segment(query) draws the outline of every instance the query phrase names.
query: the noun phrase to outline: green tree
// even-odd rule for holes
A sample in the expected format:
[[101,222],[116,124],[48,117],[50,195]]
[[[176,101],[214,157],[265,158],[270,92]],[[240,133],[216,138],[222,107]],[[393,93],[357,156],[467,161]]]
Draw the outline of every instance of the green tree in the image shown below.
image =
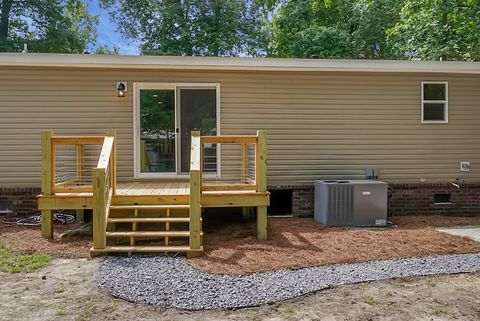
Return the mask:
[[394,26],[398,19],[401,1],[397,0],[298,0],[288,0],[277,3],[277,9],[274,13],[270,29],[272,34],[269,50],[270,55],[285,57],[306,57],[317,56],[323,58],[383,58],[387,56],[389,51],[386,45],[385,30]]
[[265,46],[264,27],[261,7],[254,2],[239,0],[140,0],[136,1],[122,0],[101,0],[102,7],[107,9],[116,23],[120,32],[128,38],[135,39],[141,41],[141,54],[172,55],[211,56],[235,56],[243,54],[260,55]]
[[476,0],[407,0],[401,11],[401,19],[394,27],[387,31],[390,46],[395,57],[426,60],[480,60],[480,2]]
[[119,47],[115,45],[111,48],[105,45],[102,45],[95,49],[95,54],[100,55],[118,55],[119,53],[120,48]]
[[99,17],[90,15],[86,4],[79,0],[0,0],[0,51],[20,51],[23,47],[23,43],[28,43],[29,51],[39,52],[81,53],[90,45],[94,43],[97,37],[96,28]]

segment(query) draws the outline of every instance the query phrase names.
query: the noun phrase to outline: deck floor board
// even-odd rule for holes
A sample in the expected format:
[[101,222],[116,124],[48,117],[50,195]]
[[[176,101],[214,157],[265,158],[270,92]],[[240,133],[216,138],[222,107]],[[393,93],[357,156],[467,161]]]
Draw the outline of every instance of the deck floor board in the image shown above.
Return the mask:
[[[136,181],[134,182],[118,182],[116,189],[117,195],[124,196],[132,195],[137,196],[176,196],[174,195],[188,196],[190,192],[190,187],[188,181]],[[204,191],[205,194],[244,194],[255,193],[255,191],[249,190],[239,190],[217,191]],[[57,193],[57,197],[91,197],[93,193]],[[209,185],[214,185],[215,184],[207,184]]]
[[144,182],[117,182],[117,194],[122,195],[189,195],[189,187],[187,182],[179,181],[170,181],[166,182],[158,181],[148,181]]

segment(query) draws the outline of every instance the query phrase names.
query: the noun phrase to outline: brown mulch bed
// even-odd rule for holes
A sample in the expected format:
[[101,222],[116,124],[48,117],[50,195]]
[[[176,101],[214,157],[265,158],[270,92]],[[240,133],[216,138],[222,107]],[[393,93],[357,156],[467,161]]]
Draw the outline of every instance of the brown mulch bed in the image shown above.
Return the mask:
[[[216,224],[207,224],[204,239],[205,253],[203,257],[189,259],[190,264],[199,269],[215,273],[242,274],[286,268],[296,268],[327,264],[340,263],[441,254],[480,252],[480,244],[469,239],[437,232],[432,227],[467,225],[480,225],[480,217],[411,216],[390,217],[396,228],[348,229],[340,228],[329,228],[315,223],[312,218],[270,218],[268,228],[269,240],[260,242],[255,238],[256,230],[255,221],[245,222],[231,222],[219,220]],[[80,258],[89,257],[89,250],[92,245],[91,237],[84,237],[72,240],[60,241],[58,235],[74,225],[55,225],[55,239],[49,240],[40,237],[40,229],[36,227],[25,227],[0,223],[0,246],[4,246],[17,253],[41,252],[59,258]]]
[[0,222],[0,246],[4,246],[16,253],[31,253],[36,252],[46,254],[58,258],[82,258],[89,257],[89,251],[92,245],[91,237],[85,237],[61,242],[59,238],[60,234],[68,229],[70,229],[75,225],[55,225],[54,239],[50,240],[41,238],[39,227],[27,227],[7,224]]
[[291,268],[297,268],[329,264],[424,256],[439,254],[447,254],[480,252],[480,244],[470,239],[438,232],[433,228],[439,226],[480,225],[480,218],[432,216],[404,216],[391,219],[397,227],[387,228],[352,229],[342,228],[329,228],[316,223],[312,218],[270,218],[268,224],[268,241],[257,241],[254,235],[256,230],[255,222],[222,224],[222,226],[212,227],[211,233],[207,230],[204,237],[204,246],[206,251],[203,257],[189,259],[190,264],[194,267],[208,272],[230,274],[243,274]]

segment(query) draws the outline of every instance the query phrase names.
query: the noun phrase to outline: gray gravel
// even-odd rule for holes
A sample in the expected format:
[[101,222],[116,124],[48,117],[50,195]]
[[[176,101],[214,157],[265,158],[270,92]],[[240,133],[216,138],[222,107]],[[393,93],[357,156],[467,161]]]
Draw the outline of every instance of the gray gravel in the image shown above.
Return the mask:
[[293,270],[282,270],[271,272],[257,273],[244,276],[222,275],[203,272],[192,268],[184,258],[177,258],[158,256],[107,257],[102,264],[99,275],[99,286],[114,296],[133,302],[160,306],[191,310],[223,308],[235,308],[253,306],[289,299],[334,286],[393,278],[426,275],[473,272],[480,271],[480,253],[470,254],[449,255],[358,263],[323,266]]

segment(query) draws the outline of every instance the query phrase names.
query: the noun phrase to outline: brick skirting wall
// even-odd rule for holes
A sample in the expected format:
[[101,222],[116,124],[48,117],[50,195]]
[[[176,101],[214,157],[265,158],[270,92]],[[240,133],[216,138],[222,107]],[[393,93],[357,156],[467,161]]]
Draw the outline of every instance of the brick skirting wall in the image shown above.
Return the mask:
[[[448,183],[443,183],[431,184],[425,183],[423,184],[390,184],[393,194],[389,201],[389,214],[394,215],[431,214],[471,215],[480,215],[480,183],[462,183],[459,189]],[[451,194],[451,203],[447,204],[436,204],[434,198],[435,193],[442,194]]]
[[[412,183],[410,184],[390,184],[392,191],[392,197],[389,199],[388,206],[389,215],[409,215],[432,214],[471,215],[480,215],[480,183],[463,183],[459,189],[447,183]],[[36,197],[40,192],[40,188],[0,188],[0,201],[11,201],[14,214],[23,215],[30,215],[38,212]],[[269,187],[269,190],[284,189],[292,190],[292,214],[299,217],[304,216],[313,216],[314,200],[313,185],[296,186],[275,186]],[[436,204],[433,196],[437,193],[451,194],[451,204]]]
[[[410,184],[390,184],[392,195],[388,202],[388,211],[389,215],[423,215],[439,214],[462,215],[480,215],[480,183],[463,183],[459,189],[450,184],[446,183],[412,183]],[[292,214],[299,217],[304,216],[313,216],[314,200],[313,185],[303,185],[301,186],[280,186],[268,188],[269,190],[282,189],[292,189]],[[436,204],[434,198],[436,193],[443,194],[451,194],[451,204]]]
[[11,202],[12,207],[14,214],[21,215],[29,215],[33,214],[38,213],[37,204],[37,195],[39,195],[42,189],[38,188],[6,188],[0,187],[0,201],[4,201]]

